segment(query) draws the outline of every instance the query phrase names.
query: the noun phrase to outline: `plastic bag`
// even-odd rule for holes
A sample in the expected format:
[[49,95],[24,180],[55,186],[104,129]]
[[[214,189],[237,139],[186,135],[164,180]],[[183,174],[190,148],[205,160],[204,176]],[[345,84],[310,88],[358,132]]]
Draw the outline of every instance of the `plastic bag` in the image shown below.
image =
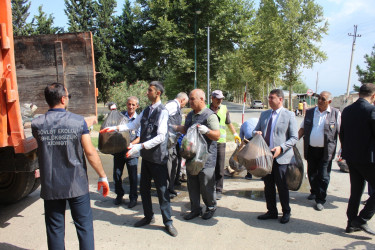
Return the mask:
[[203,136],[198,132],[197,124],[193,124],[188,130],[182,141],[182,146],[180,152],[181,156],[186,159],[186,169],[190,175],[198,175],[203,168],[209,156],[207,148],[207,144]]
[[288,165],[286,172],[286,180],[287,186],[289,190],[295,191],[299,190],[300,186],[301,186],[304,174],[304,167],[302,158],[296,146],[293,147],[294,155],[294,156],[292,160],[292,163]]
[[[101,133],[99,135],[98,149],[105,154],[113,154],[121,152],[127,149],[130,143],[130,135],[128,131],[124,132],[113,131],[115,132]],[[128,123],[128,119],[117,110],[112,110],[107,117],[99,129],[103,129],[107,127],[121,125]]]
[[239,164],[237,156],[238,154],[245,146],[249,141],[245,139],[243,140],[242,140],[241,144],[237,144],[237,147],[231,156],[229,160],[229,164],[232,170],[237,171],[235,172],[240,172],[246,169],[245,168],[243,165]]
[[171,127],[173,126],[169,126],[168,129],[168,137],[167,148],[170,149],[176,146],[178,139],[180,135],[181,134],[177,132]]
[[242,150],[241,149],[237,155],[239,164],[245,166],[248,171],[253,175],[259,177],[263,177],[271,173],[272,171],[273,160],[273,156],[268,146],[261,135],[257,135],[253,137],[253,138]]

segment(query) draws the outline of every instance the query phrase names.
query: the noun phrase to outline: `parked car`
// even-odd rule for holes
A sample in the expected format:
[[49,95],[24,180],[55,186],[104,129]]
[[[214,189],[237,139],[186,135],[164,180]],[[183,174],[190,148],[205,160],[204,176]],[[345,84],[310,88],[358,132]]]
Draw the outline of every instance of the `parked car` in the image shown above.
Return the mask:
[[258,100],[254,100],[252,103],[250,108],[257,109],[255,108],[263,109],[263,105],[262,101]]

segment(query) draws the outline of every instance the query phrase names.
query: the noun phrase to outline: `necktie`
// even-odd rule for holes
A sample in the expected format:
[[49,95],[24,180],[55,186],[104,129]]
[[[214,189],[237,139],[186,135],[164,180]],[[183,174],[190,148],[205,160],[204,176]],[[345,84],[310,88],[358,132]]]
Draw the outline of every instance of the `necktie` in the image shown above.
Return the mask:
[[268,146],[270,145],[271,127],[272,129],[273,116],[275,112],[276,111],[272,111],[271,117],[270,118],[268,122],[267,129],[266,133],[265,138],[264,138]]
[[151,107],[150,105],[149,116],[147,117],[150,117],[152,113],[153,109],[152,105]]

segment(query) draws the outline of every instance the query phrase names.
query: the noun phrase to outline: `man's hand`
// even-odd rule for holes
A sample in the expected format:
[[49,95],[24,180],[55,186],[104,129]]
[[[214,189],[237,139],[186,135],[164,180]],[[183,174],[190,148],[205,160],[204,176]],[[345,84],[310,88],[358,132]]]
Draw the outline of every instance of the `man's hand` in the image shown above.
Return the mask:
[[198,124],[197,127],[198,127],[198,131],[202,134],[206,134],[209,130],[209,128],[208,127],[204,125]]
[[262,131],[256,131],[255,134],[262,135]]
[[237,133],[232,134],[234,135],[234,139],[237,144],[240,144],[241,143],[241,139]]
[[106,197],[109,193],[110,187],[109,189],[109,184],[107,178],[108,177],[100,177],[98,180],[98,186],[97,190],[100,191],[103,186],[103,197]]
[[117,126],[110,126],[112,127],[107,127],[99,131],[99,133],[105,133],[117,131]]
[[272,149],[271,148],[271,152],[274,152],[273,157],[274,158],[278,157],[281,153],[282,150],[280,146],[278,146],[276,147]]
[[126,153],[126,157],[128,158],[137,153],[140,152],[141,148],[142,150],[142,144],[141,143],[137,144],[134,144],[136,145],[130,144],[128,148],[128,152]]

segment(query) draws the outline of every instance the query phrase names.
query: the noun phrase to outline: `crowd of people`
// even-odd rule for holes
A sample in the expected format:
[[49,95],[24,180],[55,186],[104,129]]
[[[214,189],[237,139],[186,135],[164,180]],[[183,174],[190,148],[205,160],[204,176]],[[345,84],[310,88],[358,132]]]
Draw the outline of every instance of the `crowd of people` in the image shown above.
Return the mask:
[[[147,94],[150,104],[139,114],[135,113],[139,103],[138,98],[133,96],[127,99],[127,109],[123,114],[129,119],[129,123],[102,129],[99,133],[120,132],[129,131],[131,143],[129,147],[113,156],[114,168],[113,175],[116,197],[113,202],[116,206],[123,203],[124,191],[122,181],[123,170],[126,163],[129,175],[130,190],[128,207],[132,208],[137,205],[137,173],[138,157],[142,156],[141,169],[140,188],[144,217],[135,223],[134,227],[141,227],[155,222],[151,196],[151,180],[155,184],[161,212],[166,231],[172,236],[178,236],[178,230],[173,226],[170,199],[178,195],[174,187],[178,179],[180,156],[178,143],[168,143],[169,132],[185,134],[194,125],[207,143],[207,157],[202,168],[198,174],[193,174],[187,171],[187,184],[190,202],[190,212],[182,216],[186,220],[191,220],[197,217],[208,220],[213,217],[217,208],[217,200],[221,199],[224,186],[224,170],[227,126],[238,144],[244,139],[250,140],[254,135],[261,135],[264,139],[273,155],[272,172],[263,178],[267,212],[258,216],[258,220],[279,219],[275,193],[277,187],[282,210],[280,223],[287,224],[291,217],[291,208],[289,204],[289,192],[286,182],[286,172],[294,157],[293,147],[300,138],[304,137],[304,156],[307,161],[308,177],[311,189],[308,199],[315,200],[315,209],[322,212],[326,200],[332,163],[336,150],[338,137],[341,142],[343,158],[347,161],[350,171],[351,191],[347,212],[348,222],[345,232],[350,233],[361,230],[375,236],[375,232],[367,224],[375,212],[375,195],[371,194],[363,209],[359,213],[359,207],[366,180],[370,186],[375,186],[375,98],[375,84],[363,84],[360,89],[358,100],[344,109],[343,113],[331,106],[332,96],[327,90],[320,93],[317,106],[306,110],[303,121],[298,128],[294,113],[283,107],[284,95],[281,89],[273,89],[268,96],[270,109],[262,112],[259,119],[252,118],[242,124],[239,136],[231,123],[230,115],[226,106],[222,104],[224,96],[221,90],[212,91],[211,102],[207,106],[204,90],[194,89],[188,94],[181,92],[172,100],[163,105],[160,99],[164,92],[163,84],[157,80],[149,84]],[[45,220],[49,249],[64,249],[65,219],[66,203],[69,203],[81,249],[94,249],[93,221],[89,193],[85,156],[99,177],[98,190],[103,189],[103,197],[109,194],[109,183],[98,154],[91,142],[88,128],[84,118],[66,110],[71,96],[65,86],[56,82],[45,88],[45,98],[50,108],[47,113],[34,119],[32,123],[32,132],[37,141],[41,181],[41,196],[44,200]],[[182,125],[182,109],[188,102],[191,109]],[[67,143],[49,143],[53,140],[65,140]],[[200,203],[201,197],[205,206],[204,212]]]

